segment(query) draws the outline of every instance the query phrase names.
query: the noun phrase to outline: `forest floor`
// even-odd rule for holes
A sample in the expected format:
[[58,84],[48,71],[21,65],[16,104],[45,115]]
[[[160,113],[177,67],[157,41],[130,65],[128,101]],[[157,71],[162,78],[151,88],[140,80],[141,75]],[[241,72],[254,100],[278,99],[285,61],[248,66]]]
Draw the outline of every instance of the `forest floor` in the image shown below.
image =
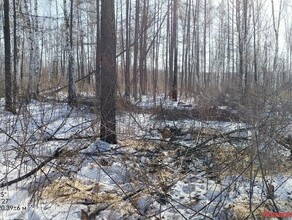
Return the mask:
[[[56,103],[36,101],[21,107],[17,116],[4,111],[4,100],[1,100],[0,117],[0,140],[1,144],[0,161],[0,219],[29,219],[33,220],[54,219],[165,219],[263,219],[265,212],[282,213],[292,212],[292,165],[289,151],[277,137],[271,137],[265,129],[267,124],[260,125],[256,128],[248,122],[240,119],[240,112],[226,106],[204,107],[186,103],[168,102],[155,107],[148,100],[135,105],[136,111],[119,111],[117,118],[118,145],[110,145],[98,140],[99,120],[90,106],[82,105],[73,108],[61,102]],[[291,132],[290,122],[284,125],[281,131],[284,136]]]

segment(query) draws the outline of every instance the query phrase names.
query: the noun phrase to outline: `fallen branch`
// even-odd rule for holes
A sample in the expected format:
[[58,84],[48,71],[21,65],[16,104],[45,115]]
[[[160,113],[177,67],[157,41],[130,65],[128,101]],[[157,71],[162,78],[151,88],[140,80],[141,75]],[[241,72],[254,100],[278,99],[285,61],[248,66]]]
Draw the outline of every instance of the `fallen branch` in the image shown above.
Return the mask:
[[3,182],[0,184],[0,188],[6,187],[21,181],[28,178],[44,167],[46,165],[53,160],[61,156],[63,149],[59,148],[57,149],[56,149],[53,155],[46,159],[46,160],[42,162],[35,168],[29,172],[13,180],[7,182]]
[[45,138],[45,141],[64,141],[79,140],[85,139],[86,141],[86,139],[93,140],[97,139],[100,136],[98,135],[82,136],[77,135],[73,135],[68,137],[63,137],[57,138],[59,137],[53,137]]
[[[53,88],[51,88],[41,91],[40,94],[45,92],[48,91],[52,94],[57,93],[64,89],[68,87],[68,85],[64,85],[64,86],[57,89],[53,90]],[[88,74],[74,81],[76,82],[73,83],[77,83],[87,78],[93,74],[95,74],[95,71],[93,71]]]
[[[103,206],[100,206],[93,211],[88,213],[87,214],[88,219],[95,219],[96,216],[101,212],[107,209],[116,202],[112,202],[114,203],[107,204]],[[132,199],[130,198],[136,195],[145,189],[138,189],[138,190],[129,194],[124,196],[122,199],[123,200]]]
[[195,146],[196,147],[189,149],[190,148],[186,148],[185,152],[182,152],[176,157],[185,156],[188,154],[191,154],[201,150],[203,146],[204,147],[207,146],[208,143],[217,139],[218,139],[222,138],[226,140],[226,141],[223,142],[228,142],[232,140],[248,140],[248,137],[235,137],[229,136],[235,133],[251,130],[253,129],[253,127],[250,127],[246,128],[242,128],[233,130],[229,132],[218,134],[213,135],[209,138]]

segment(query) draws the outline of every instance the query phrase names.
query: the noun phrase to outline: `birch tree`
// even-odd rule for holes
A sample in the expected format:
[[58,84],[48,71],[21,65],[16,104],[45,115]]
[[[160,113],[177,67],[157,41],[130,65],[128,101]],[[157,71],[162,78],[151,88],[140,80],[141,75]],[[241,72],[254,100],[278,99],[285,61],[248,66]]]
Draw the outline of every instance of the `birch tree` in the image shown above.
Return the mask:
[[70,0],[70,17],[69,19],[67,8],[67,4],[66,0],[63,0],[63,5],[65,24],[65,29],[66,44],[65,49],[67,53],[69,65],[68,66],[68,104],[73,105],[76,103],[77,99],[76,93],[75,76],[74,58],[73,45],[73,0]]
[[247,91],[247,51],[248,31],[248,0],[244,0],[241,2],[240,0],[236,0],[236,23],[238,35],[238,43],[239,63],[239,72],[242,91],[244,95]]
[[30,102],[32,98],[37,99],[38,99],[39,91],[39,81],[40,77],[39,73],[40,69],[40,62],[39,54],[38,27],[39,23],[38,22],[38,1],[36,0],[34,2],[34,7],[33,5],[34,11],[34,15],[30,16],[31,14],[29,9],[28,2],[27,0],[24,0],[24,6],[26,14],[26,24],[28,28],[28,32],[29,38],[28,40],[30,45],[29,64],[29,79],[27,87],[27,102]]
[[281,17],[282,12],[283,8],[283,0],[279,0],[278,2],[279,6],[278,11],[278,16],[276,16],[276,11],[275,7],[274,0],[271,0],[272,12],[272,17],[273,27],[275,38],[275,47],[273,65],[273,70],[271,78],[272,84],[272,90],[276,90],[277,86],[278,76],[278,64],[279,42],[279,33]]

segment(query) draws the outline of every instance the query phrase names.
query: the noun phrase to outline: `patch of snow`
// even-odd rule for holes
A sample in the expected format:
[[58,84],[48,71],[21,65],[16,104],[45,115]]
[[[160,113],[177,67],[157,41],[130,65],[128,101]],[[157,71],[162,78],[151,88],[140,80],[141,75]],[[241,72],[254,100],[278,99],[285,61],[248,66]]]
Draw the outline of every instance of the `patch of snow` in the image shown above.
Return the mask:
[[94,154],[99,153],[108,152],[113,149],[114,149],[116,145],[112,145],[100,140],[96,141],[96,142],[91,144],[90,146],[85,149],[84,149],[79,152],[86,154]]

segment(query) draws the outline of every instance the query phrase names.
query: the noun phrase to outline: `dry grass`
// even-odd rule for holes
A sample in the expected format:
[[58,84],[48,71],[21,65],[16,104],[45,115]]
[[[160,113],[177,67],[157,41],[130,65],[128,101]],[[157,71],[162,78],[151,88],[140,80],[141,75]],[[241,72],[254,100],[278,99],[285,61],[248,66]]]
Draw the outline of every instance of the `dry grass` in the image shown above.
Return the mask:
[[[262,169],[265,175],[273,175],[281,173],[282,174],[291,174],[292,168],[291,161],[286,157],[280,155],[276,155],[267,159],[264,155],[260,155],[261,159],[261,163],[258,157],[254,151],[249,148],[244,149],[236,148],[232,146],[224,146],[216,145],[211,149],[213,149],[214,159],[214,169],[212,169],[212,172],[216,172],[222,177],[243,174],[241,176],[250,177],[251,168],[254,174],[256,172],[258,177],[262,177]],[[273,167],[273,169],[269,168]]]
[[[232,215],[232,220],[247,219],[252,219],[254,218],[250,215],[250,211],[248,203],[235,203],[237,204],[233,204],[231,208],[230,207]],[[254,216],[258,219],[263,219],[263,214],[266,209],[263,206],[259,208],[254,212]],[[252,208],[253,211],[257,206],[255,203]],[[248,218],[246,217],[249,216]]]
[[118,201],[121,199],[117,194],[113,193],[106,193],[101,191],[102,187],[99,183],[95,183],[91,182],[89,183],[85,183],[75,178],[75,179],[63,178],[55,181],[45,188],[42,193],[42,199],[45,199],[51,201],[65,203],[81,203],[86,202],[99,203],[103,203],[105,202],[110,203]]

